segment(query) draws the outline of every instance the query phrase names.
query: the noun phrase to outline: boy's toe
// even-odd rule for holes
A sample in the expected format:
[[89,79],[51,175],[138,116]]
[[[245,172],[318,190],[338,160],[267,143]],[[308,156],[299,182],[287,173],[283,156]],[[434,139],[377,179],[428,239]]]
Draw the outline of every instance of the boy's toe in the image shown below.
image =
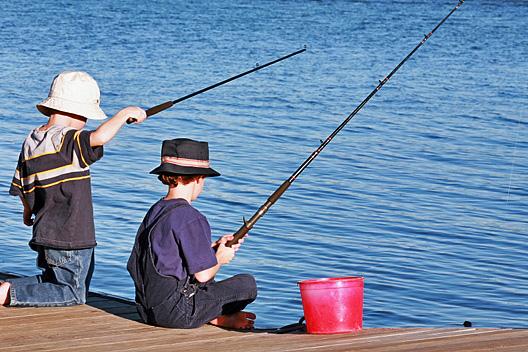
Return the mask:
[[251,312],[243,312],[245,316],[245,318],[253,320],[256,319],[256,314],[255,314]]

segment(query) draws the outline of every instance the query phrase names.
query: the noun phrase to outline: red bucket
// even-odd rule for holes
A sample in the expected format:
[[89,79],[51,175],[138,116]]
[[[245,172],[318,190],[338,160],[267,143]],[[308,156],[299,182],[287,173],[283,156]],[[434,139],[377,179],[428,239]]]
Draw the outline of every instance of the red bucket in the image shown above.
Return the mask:
[[299,284],[304,314],[306,322],[307,332],[311,334],[330,334],[354,332],[360,331],[362,327],[363,295],[364,280],[363,277],[344,277],[342,278],[329,278],[299,281]]

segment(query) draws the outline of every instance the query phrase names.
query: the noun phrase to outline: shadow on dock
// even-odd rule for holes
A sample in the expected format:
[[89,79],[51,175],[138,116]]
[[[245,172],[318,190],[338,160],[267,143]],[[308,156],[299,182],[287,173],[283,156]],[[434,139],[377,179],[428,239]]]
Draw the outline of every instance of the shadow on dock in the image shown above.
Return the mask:
[[[108,294],[100,293],[91,291],[88,295],[86,305],[97,309],[117,317],[141,323],[143,323],[136,309],[135,302],[124,298]],[[253,329],[251,333],[277,333],[278,329]],[[20,277],[20,275],[9,273],[4,273],[0,272],[0,280]],[[246,332],[244,331],[220,328],[223,330],[229,331]],[[301,331],[291,331],[290,333],[305,333]]]
[[[326,335],[316,335],[299,332],[279,334],[273,329],[259,329],[249,332],[227,330],[208,325],[195,329],[171,329],[147,325],[141,322],[134,303],[129,300],[100,293],[90,292],[87,304],[69,307],[17,308],[0,307],[0,349],[4,352],[51,351],[101,352],[186,351],[196,351],[213,346],[214,352],[293,352],[310,351],[405,352],[411,351],[430,352],[459,351],[484,352],[528,352],[528,329],[459,327],[435,328],[367,328],[357,333]],[[17,276],[0,273],[0,280]]]

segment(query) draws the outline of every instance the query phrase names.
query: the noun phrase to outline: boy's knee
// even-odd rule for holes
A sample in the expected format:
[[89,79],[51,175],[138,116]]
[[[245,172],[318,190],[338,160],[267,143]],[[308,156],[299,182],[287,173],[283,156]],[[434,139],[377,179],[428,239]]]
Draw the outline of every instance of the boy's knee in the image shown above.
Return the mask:
[[250,293],[253,298],[256,298],[257,294],[257,286],[255,278],[252,275],[248,274],[239,274],[234,276],[236,277],[243,282],[243,287]]
[[242,273],[243,274],[238,274],[234,276],[239,280],[241,280],[250,285],[256,287],[256,281],[254,277],[250,274]]

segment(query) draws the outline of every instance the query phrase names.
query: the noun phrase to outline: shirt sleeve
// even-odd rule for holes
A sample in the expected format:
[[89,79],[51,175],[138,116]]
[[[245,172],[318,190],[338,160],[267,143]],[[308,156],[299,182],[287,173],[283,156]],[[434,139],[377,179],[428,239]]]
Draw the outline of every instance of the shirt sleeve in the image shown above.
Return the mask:
[[21,176],[21,166],[22,154],[21,154],[18,161],[14,176],[13,177],[10,188],[9,193],[10,195],[17,196],[23,196],[23,188],[22,184],[21,179],[24,176]]
[[216,265],[217,263],[216,257],[214,251],[211,247],[211,230],[206,218],[199,218],[184,225],[179,231],[180,235],[179,242],[183,257],[189,274],[193,274],[210,268]]
[[92,147],[90,144],[90,135],[95,131],[78,131],[74,136],[75,150],[80,160],[81,166],[87,167],[103,157],[103,153],[104,151],[103,146]]

